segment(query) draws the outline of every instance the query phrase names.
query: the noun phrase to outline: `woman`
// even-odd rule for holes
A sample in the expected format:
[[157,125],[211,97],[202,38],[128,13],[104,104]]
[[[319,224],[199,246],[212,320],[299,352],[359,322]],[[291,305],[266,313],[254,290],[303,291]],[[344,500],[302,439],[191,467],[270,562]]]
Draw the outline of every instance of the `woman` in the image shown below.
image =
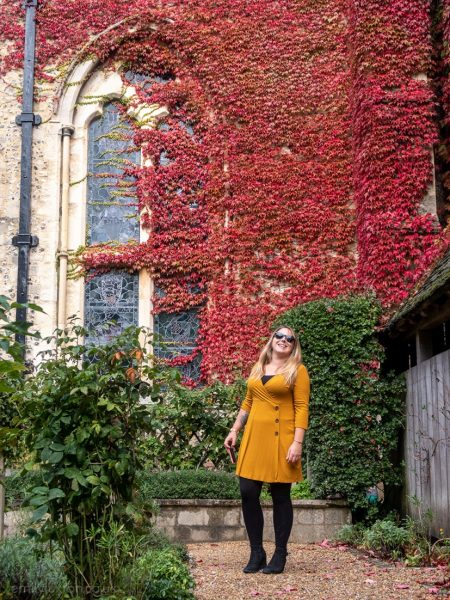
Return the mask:
[[[244,520],[250,543],[251,551],[249,562],[244,569],[244,573],[253,573],[261,570],[267,574],[281,573],[284,569],[287,553],[287,544],[293,521],[293,511],[290,496],[291,483],[302,480],[301,460],[303,439],[308,425],[308,407],[310,386],[308,373],[302,362],[300,344],[291,328],[283,326],[275,330],[264,347],[257,362],[253,367],[247,383],[247,394],[234,424],[224,442],[228,450],[235,447],[239,431],[245,427],[235,472],[239,475]],[[263,545],[263,514],[259,498],[263,482],[269,483],[273,502],[273,517],[276,549],[268,565]]]

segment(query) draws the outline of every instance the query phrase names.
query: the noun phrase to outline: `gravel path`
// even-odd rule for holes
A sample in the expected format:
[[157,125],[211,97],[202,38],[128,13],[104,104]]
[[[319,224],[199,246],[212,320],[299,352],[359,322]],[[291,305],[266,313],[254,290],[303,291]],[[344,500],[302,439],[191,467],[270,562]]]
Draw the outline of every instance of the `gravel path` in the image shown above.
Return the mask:
[[[196,582],[195,594],[198,600],[246,600],[256,597],[260,600],[284,599],[289,600],[396,600],[449,598],[449,591],[439,586],[445,580],[450,580],[450,570],[442,568],[408,568],[399,563],[393,564],[370,558],[344,546],[330,548],[326,541],[321,544],[302,545],[290,544],[287,565],[284,573],[280,575],[250,574],[246,575],[241,572],[248,559],[248,545],[243,542],[232,542],[216,544],[188,544],[192,562],[192,572]],[[265,547],[269,558],[274,545],[267,543]]]

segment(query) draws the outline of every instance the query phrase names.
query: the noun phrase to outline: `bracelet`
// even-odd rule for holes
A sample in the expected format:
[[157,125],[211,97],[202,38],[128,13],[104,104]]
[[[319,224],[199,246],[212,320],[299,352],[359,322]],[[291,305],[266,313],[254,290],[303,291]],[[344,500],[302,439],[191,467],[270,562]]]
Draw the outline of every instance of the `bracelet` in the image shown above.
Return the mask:
[[301,445],[304,443],[296,440],[292,441]]
[[236,430],[238,429],[232,428],[231,427],[230,432],[232,431],[237,433],[240,431]]

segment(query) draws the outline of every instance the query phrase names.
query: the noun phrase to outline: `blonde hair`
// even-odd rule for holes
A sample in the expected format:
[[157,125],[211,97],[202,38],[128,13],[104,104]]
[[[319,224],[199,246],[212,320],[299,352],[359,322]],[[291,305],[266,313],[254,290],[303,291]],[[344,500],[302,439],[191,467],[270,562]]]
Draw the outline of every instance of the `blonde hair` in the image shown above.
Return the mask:
[[288,329],[294,337],[294,341],[292,351],[283,368],[279,373],[284,375],[287,384],[291,386],[294,384],[296,378],[298,366],[302,363],[302,357],[300,343],[292,329],[287,326],[281,325],[272,333],[268,341],[263,348],[257,361],[250,372],[249,378],[260,379],[265,373],[265,365],[271,362],[273,353],[272,348],[272,343],[276,333],[283,329]]

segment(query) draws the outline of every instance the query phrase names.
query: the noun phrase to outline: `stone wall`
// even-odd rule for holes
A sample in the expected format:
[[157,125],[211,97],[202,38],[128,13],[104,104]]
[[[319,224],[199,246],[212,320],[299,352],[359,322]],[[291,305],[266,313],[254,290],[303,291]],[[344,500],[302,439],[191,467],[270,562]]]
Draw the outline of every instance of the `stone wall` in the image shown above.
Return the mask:
[[[36,104],[33,111],[42,117],[42,125],[33,128],[32,165],[31,234],[39,237],[39,245],[30,250],[29,292],[29,301],[41,305],[47,313],[29,314],[39,330],[45,335],[49,335],[56,325],[57,283],[57,271],[56,267],[59,230],[60,180],[60,124],[54,115],[52,102],[53,90],[48,85],[46,99]],[[0,86],[0,235],[0,293],[16,301],[17,263],[17,248],[11,244],[12,237],[18,233],[19,217],[21,142],[21,127],[15,123],[15,117],[21,113],[21,105],[18,99],[22,84],[22,73],[11,72],[6,75]],[[34,354],[38,351],[33,344],[29,354]]]
[[[190,500],[159,500],[160,511],[156,518],[156,525],[166,533],[171,540],[188,543],[197,542],[241,541],[247,539],[241,511],[241,503],[237,500],[208,500],[204,499]],[[294,500],[294,522],[290,540],[295,543],[310,543],[319,542],[326,538],[332,538],[342,526],[351,522],[351,512],[345,501],[337,500]],[[274,541],[274,534],[272,522],[272,502],[262,502],[265,522],[264,540],[269,541]]]

